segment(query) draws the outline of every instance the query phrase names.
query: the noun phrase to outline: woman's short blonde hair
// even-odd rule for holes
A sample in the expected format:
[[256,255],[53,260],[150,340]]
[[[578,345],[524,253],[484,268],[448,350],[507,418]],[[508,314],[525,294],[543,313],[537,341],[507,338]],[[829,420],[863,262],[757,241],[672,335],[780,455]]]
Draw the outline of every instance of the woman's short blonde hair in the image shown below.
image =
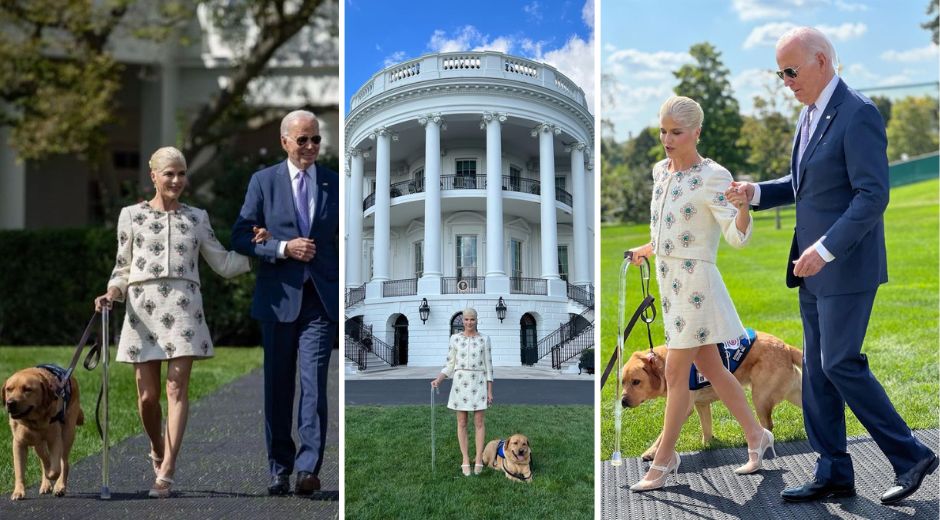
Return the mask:
[[701,128],[704,120],[704,114],[700,105],[693,99],[683,96],[672,96],[663,103],[658,114],[661,119],[668,115],[678,124],[684,127],[691,128]]
[[465,308],[462,312],[462,316],[465,317],[469,317],[478,318],[478,314],[476,310],[473,308],[467,307],[469,308]]
[[184,155],[175,147],[168,146],[160,148],[153,153],[148,163],[149,167],[152,172],[159,172],[171,165],[181,165],[184,170],[188,168]]

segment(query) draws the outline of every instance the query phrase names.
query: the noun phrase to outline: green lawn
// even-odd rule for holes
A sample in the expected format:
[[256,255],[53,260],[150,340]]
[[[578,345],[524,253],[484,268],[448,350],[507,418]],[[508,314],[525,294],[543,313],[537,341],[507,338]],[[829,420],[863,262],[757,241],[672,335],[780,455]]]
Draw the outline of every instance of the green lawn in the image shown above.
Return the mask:
[[[936,428],[938,423],[938,180],[932,180],[892,189],[890,204],[885,216],[889,282],[879,289],[864,346],[872,371],[884,386],[899,412],[913,429]],[[771,333],[802,349],[802,332],[796,291],[785,288],[784,271],[794,224],[794,211],[782,211],[782,226],[776,230],[773,211],[755,213],[755,231],[749,246],[738,251],[722,243],[717,263],[744,325]],[[605,365],[616,344],[618,279],[623,250],[649,241],[649,225],[603,227],[601,247],[601,357]],[[662,430],[664,399],[623,411],[622,452],[624,456],[639,456]],[[615,382],[612,375],[601,395],[601,460],[609,460],[615,434],[613,414]],[[785,402],[774,411],[775,437],[780,440],[805,439],[800,409]],[[716,446],[745,445],[741,430],[722,404],[713,405]],[[683,427],[678,446],[679,451],[701,450],[701,433],[697,414]],[[631,267],[626,306],[632,311],[638,305],[637,268]],[[626,343],[625,353],[645,349],[645,331],[638,326]],[[849,411],[846,424],[849,436],[867,433]],[[654,323],[654,344],[664,343],[661,318]],[[659,305],[658,289],[654,281],[652,289]]]
[[[195,362],[190,384],[190,400],[194,401],[212,392],[219,387],[261,366],[263,357],[260,348],[215,348],[215,358]],[[111,362],[110,369],[110,422],[109,435],[112,446],[124,439],[143,432],[137,410],[136,391],[133,368],[130,364]],[[84,457],[100,452],[102,446],[95,422],[95,412],[96,400],[101,381],[101,368],[89,372],[79,364],[74,373],[78,380],[81,393],[81,403],[85,416],[85,425],[80,427],[70,458],[73,464]],[[74,347],[0,347],[0,376],[4,380],[19,369],[45,363],[54,363],[65,367],[70,362]],[[4,425],[0,433],[0,494],[8,494],[13,488],[11,430]],[[30,448],[27,475],[29,485],[38,484],[40,475],[38,458]],[[164,396],[163,407],[165,413],[166,405]],[[185,437],[182,450],[186,450]]]
[[[430,456],[430,410],[428,406],[353,406],[345,408],[345,509],[347,517],[360,519],[411,518],[513,519],[520,518],[594,518],[593,503],[594,497],[593,464],[594,459],[592,406],[544,406],[498,405],[490,408],[486,413],[487,441],[520,432],[529,436],[533,454],[533,480],[529,484],[510,481],[502,474],[487,468],[481,475],[465,477],[460,473],[460,454],[456,438],[456,414],[440,404],[436,411],[437,470],[432,472]],[[470,453],[473,458],[473,426],[470,422]]]

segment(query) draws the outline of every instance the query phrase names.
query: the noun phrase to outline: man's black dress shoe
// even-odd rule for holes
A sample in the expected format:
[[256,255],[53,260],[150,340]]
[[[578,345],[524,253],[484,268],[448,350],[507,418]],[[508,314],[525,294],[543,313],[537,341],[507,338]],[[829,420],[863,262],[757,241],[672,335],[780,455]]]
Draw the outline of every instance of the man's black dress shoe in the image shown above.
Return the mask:
[[268,488],[268,494],[274,496],[283,496],[289,494],[290,489],[289,476],[284,475],[273,476]]
[[841,485],[826,483],[822,483],[814,480],[798,487],[785,489],[781,494],[782,498],[786,501],[791,502],[804,502],[822,499],[830,497],[838,498],[856,496],[856,491],[854,485]]
[[911,469],[896,478],[895,485],[888,489],[881,497],[881,502],[885,504],[892,504],[898,502],[916,492],[925,477],[935,471],[940,463],[936,454],[931,454],[931,456],[920,461]]
[[321,485],[319,478],[311,473],[304,471],[298,472],[296,477],[294,494],[300,496],[307,496],[320,489]]

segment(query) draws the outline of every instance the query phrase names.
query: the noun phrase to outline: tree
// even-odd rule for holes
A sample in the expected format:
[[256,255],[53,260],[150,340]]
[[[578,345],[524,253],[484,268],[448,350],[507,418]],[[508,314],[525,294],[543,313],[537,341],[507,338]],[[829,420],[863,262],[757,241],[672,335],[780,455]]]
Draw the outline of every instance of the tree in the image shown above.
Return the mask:
[[875,104],[879,111],[882,116],[886,126],[890,123],[892,107],[892,102],[889,97],[883,96],[879,96],[875,95],[870,98],[873,103]]
[[930,0],[926,13],[929,16],[933,16],[921,26],[924,28],[932,32],[932,40],[934,44],[940,44],[940,14],[937,0]]
[[710,157],[733,172],[745,166],[745,152],[737,146],[743,123],[738,104],[733,95],[729,79],[730,72],[724,65],[720,58],[721,54],[708,42],[693,45],[690,49],[690,54],[695,60],[695,64],[685,64],[674,74],[680,83],[673,89],[677,95],[686,96],[695,100],[702,106],[705,116],[699,148],[703,155]]
[[[22,159],[35,160],[68,153],[84,159],[98,181],[104,215],[112,215],[120,195],[116,180],[102,166],[107,157],[106,128],[120,108],[115,96],[120,87],[123,68],[110,51],[116,35],[160,42],[173,38],[181,45],[189,45],[184,28],[190,24],[199,5],[205,5],[229,46],[234,49],[231,76],[203,106],[180,118],[181,149],[190,161],[192,174],[194,164],[214,164],[210,159],[235,133],[260,127],[284,115],[251,106],[246,99],[253,80],[263,77],[267,63],[300,29],[318,19],[325,20],[331,32],[336,33],[335,0],[304,0],[296,3],[279,0],[175,0],[148,2],[141,0],[11,0],[0,2],[0,23],[5,28],[0,34],[0,125],[12,128],[12,144]],[[212,175],[191,175],[194,191]]]
[[914,97],[910,96],[899,100],[894,103],[892,110],[892,117],[887,129],[888,144],[887,149],[888,157],[891,161],[935,151],[938,149],[938,129],[938,112],[940,108],[937,98],[929,96]]

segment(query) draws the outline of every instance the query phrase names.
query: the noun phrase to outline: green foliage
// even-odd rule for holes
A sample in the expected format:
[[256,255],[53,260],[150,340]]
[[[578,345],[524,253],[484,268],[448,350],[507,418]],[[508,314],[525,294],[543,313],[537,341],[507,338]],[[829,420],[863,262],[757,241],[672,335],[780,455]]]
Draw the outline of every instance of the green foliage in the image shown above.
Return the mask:
[[[755,116],[745,116],[739,143],[747,152],[747,164],[751,167],[747,170],[755,181],[759,181],[777,178],[787,174],[790,166],[792,142],[795,122],[795,117],[785,115],[798,113],[791,108],[778,106],[779,92],[783,84],[779,83],[769,88],[767,97],[755,96],[754,100]],[[739,172],[731,171],[737,179]]]
[[[913,429],[936,428],[938,423],[937,381],[938,351],[938,308],[940,269],[938,262],[938,189],[940,181],[932,180],[893,189],[885,220],[890,282],[879,288],[863,349],[873,370],[901,415]],[[784,271],[795,219],[793,209],[784,210],[782,230],[775,230],[773,212],[754,212],[754,234],[748,247],[739,251],[723,245],[719,250],[717,264],[744,325],[776,335],[790,344],[802,349],[802,331],[796,291],[785,288]],[[600,306],[609,311],[601,313],[600,359],[605,362],[615,349],[618,321],[616,310],[619,269],[623,250],[650,240],[645,225],[604,227],[601,239]],[[623,412],[622,449],[624,456],[639,456],[661,432],[665,400],[657,400]],[[601,392],[601,459],[608,460],[613,449],[614,431],[613,407],[620,405],[614,394],[615,381],[611,378]],[[746,443],[739,425],[721,403],[712,404],[716,440],[713,447],[742,446]],[[799,408],[784,402],[774,410],[775,435],[780,441],[806,438]],[[695,415],[683,426],[678,445],[679,451],[702,450],[700,423]],[[631,308],[639,304],[636,269],[630,267],[626,305]],[[641,324],[626,341],[625,353],[645,348],[646,336]],[[847,429],[850,436],[867,434],[864,428],[847,408]],[[653,342],[664,344],[661,318],[653,323]],[[659,291],[654,282],[650,292],[659,300]]]
[[[486,411],[486,441],[522,432],[528,436],[532,447],[534,475],[530,484],[510,481],[500,472],[487,468],[479,475],[465,477],[460,474],[460,452],[457,444],[455,414],[440,404],[436,410],[436,470],[432,469],[430,454],[430,406],[350,406],[345,408],[345,505],[347,518],[366,519],[411,518],[510,519],[536,518],[594,519],[594,447],[593,406],[496,405]],[[470,428],[471,457],[474,452],[472,421]],[[392,485],[377,484],[377,476],[390,481]]]
[[929,2],[926,13],[931,18],[920,26],[930,31],[932,40],[935,45],[940,44],[940,11],[937,0],[929,0]]
[[648,127],[622,145],[612,141],[602,143],[601,213],[603,221],[640,222],[649,218],[649,207],[652,189],[652,166],[664,157],[664,152],[658,140],[658,128]]
[[886,126],[890,123],[892,110],[892,103],[891,99],[885,96],[879,96],[875,95],[870,98],[873,103],[875,104],[883,118]]
[[[214,359],[194,362],[189,387],[189,396],[191,403],[213,392],[221,386],[261,366],[262,356],[260,348],[248,349],[216,348]],[[133,435],[141,433],[142,429],[137,410],[136,384],[132,365],[123,363],[111,363],[110,368],[109,391],[109,439],[112,446]],[[86,417],[84,426],[79,426],[70,459],[73,464],[80,459],[100,453],[102,445],[95,424],[95,401],[101,381],[101,369],[86,371],[80,366],[73,372],[79,384],[81,405]],[[5,347],[0,347],[0,382],[4,380],[17,370],[45,363],[52,363],[67,367],[75,347]],[[10,428],[4,427],[0,429],[0,468],[0,495],[4,501],[13,487],[11,432]],[[31,448],[27,458],[27,486],[39,483],[40,469],[37,457]],[[183,456],[197,445],[183,442]],[[164,394],[162,398],[162,407],[165,415],[166,403]],[[141,460],[147,453],[140,453]]]
[[742,121],[737,100],[734,98],[729,78],[730,73],[721,60],[721,53],[711,44],[706,42],[693,45],[689,52],[696,62],[684,65],[674,74],[680,83],[674,88],[675,94],[692,98],[701,105],[705,115],[699,146],[702,155],[709,157],[733,172],[742,170],[745,165],[746,152],[737,146],[741,133]]
[[[103,293],[114,265],[116,239],[115,230],[102,228],[25,231],[0,231],[0,251],[16,252],[5,256],[5,268],[0,271],[0,293],[8,295],[0,300],[0,344],[11,345],[50,344],[76,344],[86,323],[94,311],[92,299]],[[249,312],[254,283],[254,274],[250,273],[226,280],[216,275],[204,262],[200,260],[201,288],[207,320],[214,342],[235,345],[256,345],[261,341],[257,322],[250,318]],[[118,304],[112,317],[112,331],[118,332],[124,315],[123,306]],[[230,228],[216,228],[217,237],[228,247]]]
[[887,128],[888,145],[887,149],[888,159],[892,161],[900,159],[904,156],[911,157],[938,150],[938,110],[940,106],[936,97],[923,96],[921,97],[907,97],[894,102],[892,109],[892,116]]

